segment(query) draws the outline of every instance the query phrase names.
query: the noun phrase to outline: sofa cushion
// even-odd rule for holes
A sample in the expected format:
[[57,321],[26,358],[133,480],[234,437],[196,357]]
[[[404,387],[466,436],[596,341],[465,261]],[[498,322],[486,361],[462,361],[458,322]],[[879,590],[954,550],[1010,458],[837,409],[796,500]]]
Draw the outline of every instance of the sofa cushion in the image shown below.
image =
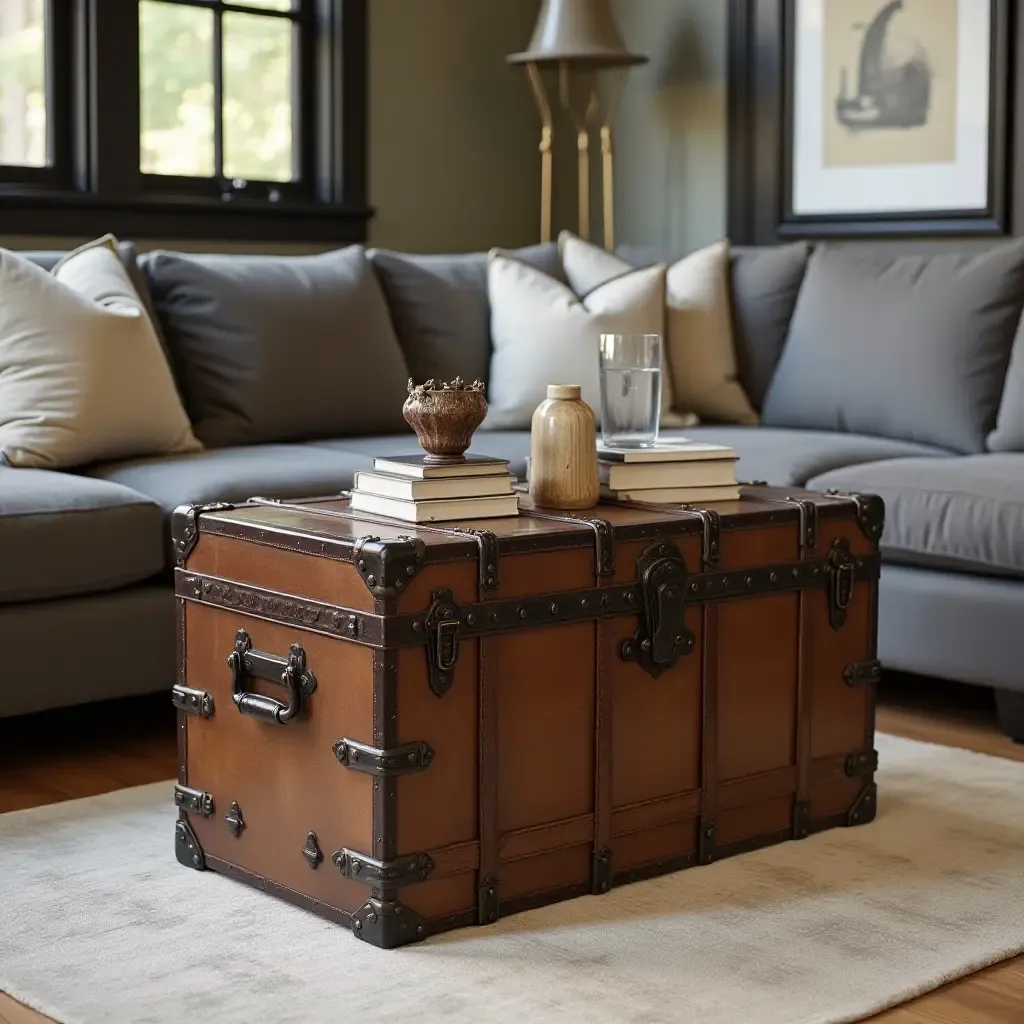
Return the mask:
[[198,436],[210,447],[362,433],[400,428],[407,375],[404,359],[390,323],[386,303],[361,246],[313,256],[188,255],[166,252],[151,253],[141,259],[158,312],[161,316],[186,403]]
[[[400,434],[310,442],[309,447],[322,447],[351,454],[366,460],[366,464],[356,468],[370,468],[374,456],[390,457],[421,452],[414,434]],[[471,454],[480,454],[509,460],[511,473],[524,480],[526,476],[526,460],[530,452],[530,432],[526,430],[496,430],[477,434],[474,443],[468,450]]]
[[163,563],[163,523],[160,507],[146,496],[114,483],[58,472],[0,467],[0,603],[28,601],[108,590],[145,579],[159,572]]
[[987,437],[987,447],[993,451],[1024,451],[1024,318],[1019,323],[1005,380],[995,428]]
[[814,251],[800,292],[783,353],[764,404],[763,421],[766,425],[856,432],[939,445],[963,452],[981,452],[995,420],[1013,340],[1024,303],[1024,240],[976,254],[897,255],[886,249],[824,246]]
[[208,450],[194,455],[160,459],[148,459],[109,464],[93,468],[89,471],[92,476],[124,485],[150,497],[168,514],[182,503],[238,502],[257,495],[267,497],[299,497],[332,494],[351,487],[355,470],[370,468],[368,460],[356,454],[302,445],[262,445]]
[[[805,273],[810,252],[809,244],[799,242],[781,246],[730,247],[730,285],[733,337],[739,381],[754,408],[760,410],[783,349],[799,290]],[[652,247],[623,245],[616,248],[616,253],[636,268],[661,262],[674,263],[681,257]]]
[[810,478],[835,468],[885,459],[918,456],[940,457],[951,454],[939,448],[860,435],[757,427],[702,426],[685,430],[685,436],[694,440],[733,446],[738,452],[737,475],[742,482],[760,481],[779,486],[803,486]]
[[895,562],[975,573],[1024,577],[1024,452],[943,459],[901,459],[840,469],[811,479],[809,486],[814,489],[836,489],[880,494],[886,505],[886,525],[882,540],[883,556]]
[[[448,381],[458,375],[467,380],[488,380],[491,354],[486,252],[446,255],[424,255],[406,254],[377,249],[369,252],[369,258],[387,297],[393,323],[411,375],[418,384],[431,379]],[[510,255],[560,280],[565,280],[557,247],[553,242],[511,251]]]

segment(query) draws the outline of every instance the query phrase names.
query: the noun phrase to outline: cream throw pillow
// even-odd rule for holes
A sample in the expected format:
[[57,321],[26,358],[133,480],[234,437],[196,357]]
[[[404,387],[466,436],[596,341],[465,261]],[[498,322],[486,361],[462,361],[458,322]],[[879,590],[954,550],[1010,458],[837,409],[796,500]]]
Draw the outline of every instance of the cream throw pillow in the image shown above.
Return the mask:
[[[729,242],[721,241],[696,252],[668,267],[666,277],[666,332],[667,370],[671,378],[675,409],[692,411],[702,418],[745,424],[758,423],[758,417],[738,380],[729,298]],[[574,290],[581,294],[633,269],[628,262],[564,231],[558,241],[567,278]]]
[[12,252],[0,249],[0,451],[12,466],[60,469],[103,460],[199,450],[155,331],[119,257],[115,240],[110,235],[66,255],[50,273]]
[[545,398],[547,384],[579,384],[583,398],[599,416],[599,338],[602,333],[663,333],[665,268],[658,266],[625,274],[596,289],[581,300],[564,283],[495,249],[489,255],[488,280],[493,350],[488,391],[489,410],[482,429],[529,429],[534,410]]

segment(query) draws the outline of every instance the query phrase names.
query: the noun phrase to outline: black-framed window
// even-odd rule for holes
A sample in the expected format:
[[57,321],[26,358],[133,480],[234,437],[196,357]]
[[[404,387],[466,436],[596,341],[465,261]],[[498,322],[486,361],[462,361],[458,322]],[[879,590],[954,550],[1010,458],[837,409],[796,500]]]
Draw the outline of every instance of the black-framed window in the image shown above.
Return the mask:
[[108,230],[127,236],[226,239],[362,241],[366,227],[366,0],[2,0],[0,7],[0,233],[90,234]]

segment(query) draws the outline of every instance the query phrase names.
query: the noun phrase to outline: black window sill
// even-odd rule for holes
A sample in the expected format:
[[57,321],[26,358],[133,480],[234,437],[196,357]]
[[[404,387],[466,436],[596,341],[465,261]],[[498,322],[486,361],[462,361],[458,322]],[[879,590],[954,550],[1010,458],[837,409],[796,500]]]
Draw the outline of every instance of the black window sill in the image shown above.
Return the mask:
[[91,238],[110,232],[120,238],[219,241],[322,243],[348,244],[365,242],[373,208],[289,200],[276,203],[240,199],[226,201],[211,198],[183,197],[138,198],[120,201],[71,193],[37,193],[12,189],[0,193],[0,235],[78,236]]

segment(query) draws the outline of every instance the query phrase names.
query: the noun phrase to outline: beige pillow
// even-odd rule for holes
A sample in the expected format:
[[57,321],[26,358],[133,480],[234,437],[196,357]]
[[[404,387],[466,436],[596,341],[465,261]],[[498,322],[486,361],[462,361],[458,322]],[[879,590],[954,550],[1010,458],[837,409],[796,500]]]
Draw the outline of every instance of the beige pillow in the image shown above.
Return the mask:
[[495,250],[489,254],[488,291],[491,310],[492,355],[488,396],[489,410],[482,429],[529,429],[534,410],[544,400],[547,384],[579,384],[583,398],[599,416],[599,338],[602,333],[663,333],[665,268],[658,266],[625,274],[596,289],[580,300],[568,286],[535,268]]
[[14,253],[0,249],[0,451],[12,466],[60,469],[103,460],[199,450],[155,331],[119,257],[115,240],[110,235],[66,255],[49,273]]
[[[722,241],[691,254],[668,267],[666,277],[666,333],[667,371],[671,378],[674,408],[694,412],[702,418],[746,424],[758,423],[758,417],[738,380],[729,297],[729,243]],[[566,277],[575,291],[581,294],[633,269],[628,262],[564,231],[559,240]]]

